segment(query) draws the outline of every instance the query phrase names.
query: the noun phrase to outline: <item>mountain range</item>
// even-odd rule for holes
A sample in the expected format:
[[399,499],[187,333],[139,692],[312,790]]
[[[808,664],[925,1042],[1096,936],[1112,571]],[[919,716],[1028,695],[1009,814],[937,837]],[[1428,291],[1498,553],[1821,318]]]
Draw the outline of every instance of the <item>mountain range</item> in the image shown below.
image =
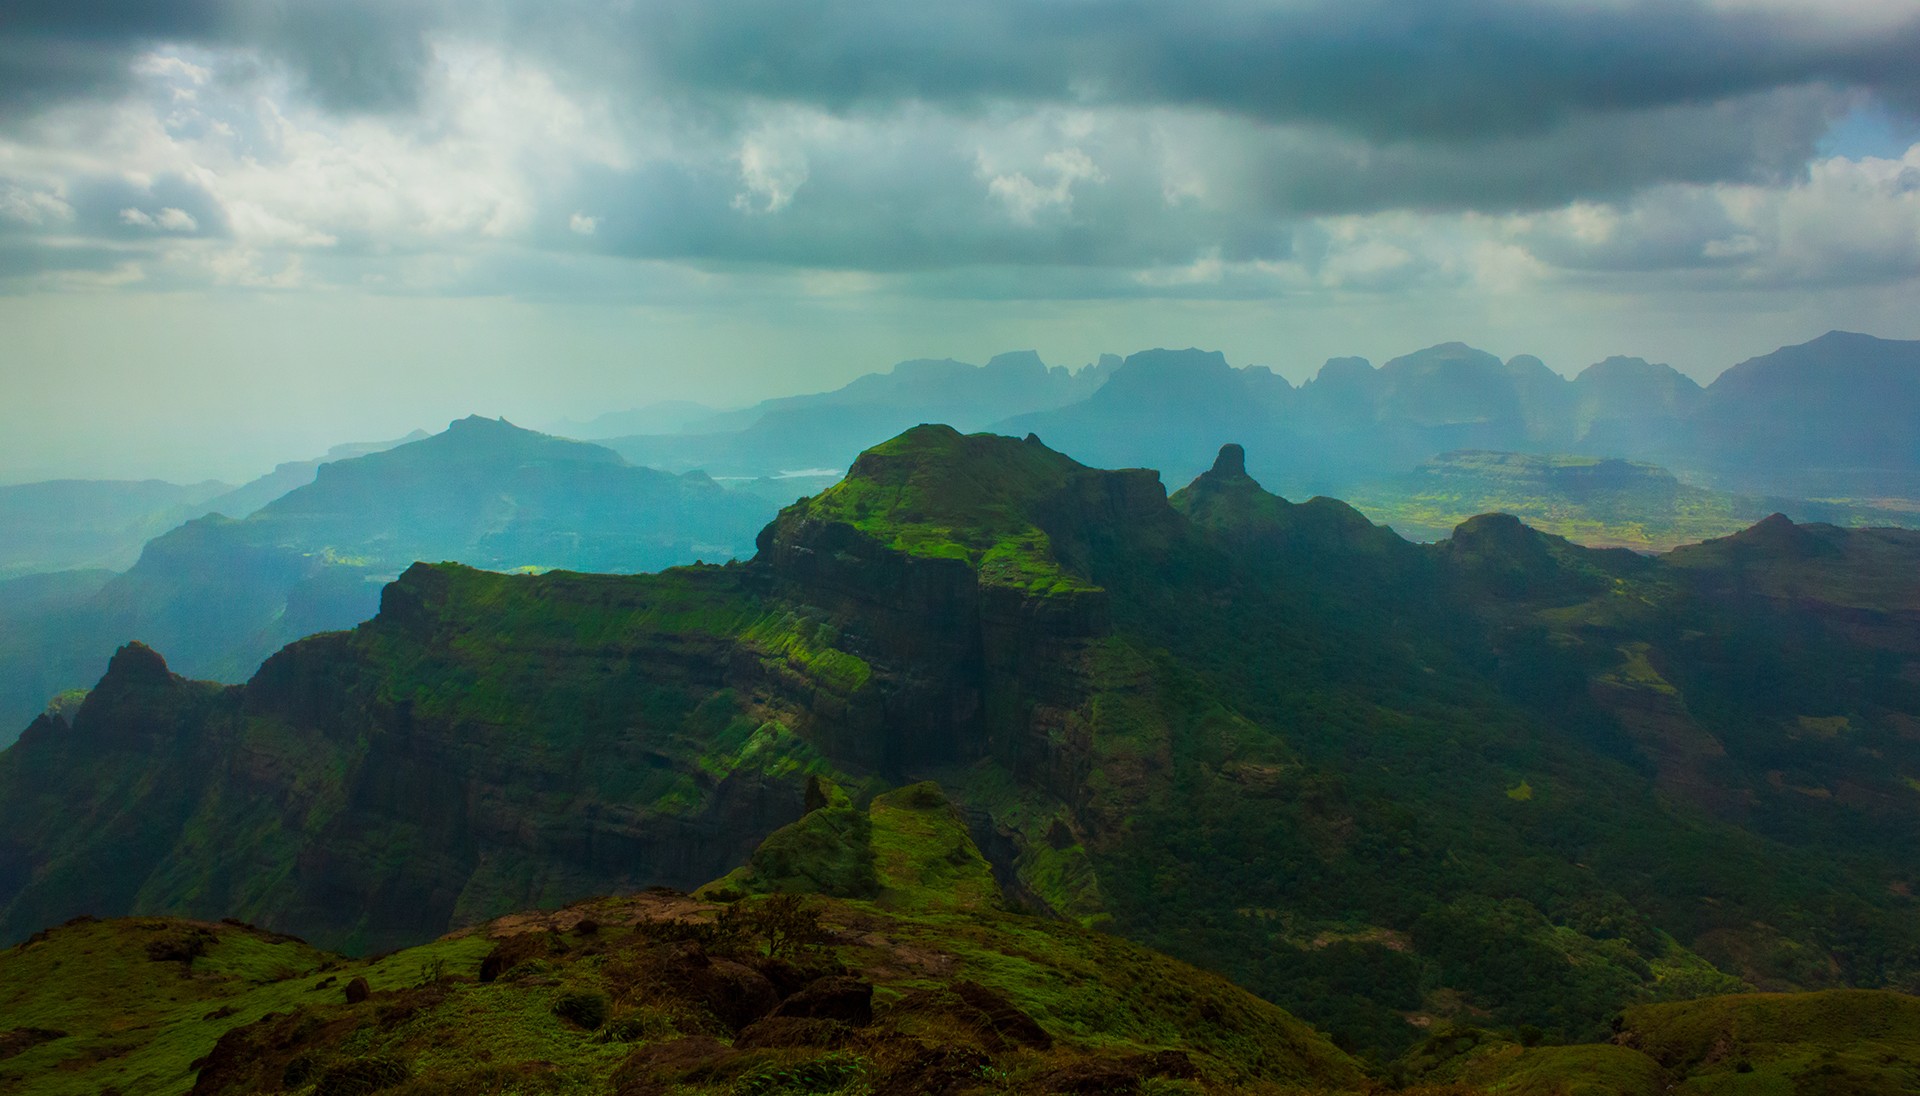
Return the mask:
[[998,356],[984,369],[950,361],[912,361],[828,393],[769,401],[739,411],[711,413],[677,405],[578,424],[596,434],[640,423],[656,429],[604,441],[637,463],[675,470],[704,469],[717,476],[760,477],[799,470],[844,468],[864,446],[922,421],[1020,436],[1035,433],[1062,451],[1095,465],[1152,467],[1179,483],[1205,470],[1219,444],[1232,439],[1253,445],[1256,473],[1284,495],[1343,494],[1401,476],[1440,454],[1465,450],[1639,460],[1664,465],[1694,484],[1762,498],[1920,499],[1920,343],[1832,331],[1819,339],[1736,364],[1705,387],[1669,366],[1626,357],[1607,358],[1569,379],[1528,354],[1505,360],[1457,342],[1433,346],[1374,366],[1362,358],[1334,358],[1298,388],[1264,367],[1232,368],[1218,352],[1153,349],[1072,372],[1046,367],[1032,351]]
[[8,625],[0,646],[0,713],[19,723],[61,691],[89,685],[117,646],[136,637],[161,645],[189,673],[229,681],[243,680],[274,650],[304,635],[353,626],[375,613],[381,587],[417,560],[455,559],[500,570],[557,568],[609,572],[650,571],[704,557],[721,561],[750,551],[754,533],[775,508],[757,497],[726,490],[702,475],[680,476],[632,466],[607,448],[521,430],[504,421],[468,418],[440,434],[306,470],[284,466],[277,475],[313,477],[238,521],[215,513],[186,522],[149,542],[132,568],[121,574],[84,573],[60,580],[42,576],[0,584],[0,618]]
[[982,367],[949,359],[904,361],[886,373],[867,374],[834,391],[769,400],[747,408],[691,421],[680,431],[602,438],[603,442],[637,464],[677,471],[701,469],[715,476],[757,477],[810,469],[843,470],[863,448],[923,422],[940,422],[975,431],[1024,413],[1069,405],[1096,393],[1121,362],[1111,354],[1078,371],[1046,366],[1035,352],[1023,351],[997,355]]
[[[369,623],[292,643],[236,688],[184,680],[147,646],[125,646],[78,709],[43,714],[0,759],[0,936],[14,940],[77,914],[236,916],[354,953],[411,945],[516,910],[664,884],[690,890],[748,861],[761,878],[832,876],[831,866],[792,867],[844,826],[820,790],[838,787],[860,809],[898,785],[933,779],[956,807],[1007,905],[1109,931],[1226,975],[1377,1062],[1406,1054],[1436,1025],[1460,1022],[1560,1040],[1599,1040],[1623,1008],[1757,989],[1920,988],[1920,936],[1913,913],[1920,763],[1920,534],[1766,520],[1733,536],[1656,557],[1580,547],[1497,514],[1468,521],[1437,546],[1413,545],[1328,498],[1293,504],[1260,488],[1237,445],[1172,497],[1152,471],[1089,468],[1038,442],[921,426],[863,453],[841,484],[781,511],[748,561],[637,575],[512,575],[419,563],[386,587]],[[780,856],[755,854],[777,829],[818,817]]]
[[[690,521],[684,544],[645,556],[615,547],[623,502],[507,519],[502,504],[541,512],[546,494],[563,499],[575,474],[606,476],[607,449],[570,450],[558,480],[529,477],[517,459],[489,461],[475,449],[442,451],[442,464],[476,457],[451,506],[467,517],[415,531],[422,507],[385,511],[381,530],[351,528],[359,502],[323,503],[324,490],[256,522],[253,513],[312,483],[321,468],[424,439],[338,446],[322,460],[288,463],[244,486],[58,482],[0,489],[0,509],[10,520],[0,561],[19,581],[0,582],[0,726],[17,726],[56,695],[90,681],[114,645],[135,636],[159,643],[190,673],[237,681],[274,648],[310,630],[352,625],[374,610],[373,588],[417,558],[458,560],[479,566],[626,570],[683,562],[736,546],[779,505],[831,485],[862,444],[922,421],[948,420],[1016,435],[1032,433],[1092,464],[1158,467],[1177,483],[1204,468],[1222,439],[1256,438],[1254,472],[1292,498],[1335,492],[1411,538],[1436,539],[1474,513],[1506,511],[1584,543],[1660,550],[1733,531],[1769,513],[1853,525],[1920,525],[1914,487],[1917,344],[1837,333],[1737,365],[1705,390],[1667,366],[1611,357],[1568,381],[1526,355],[1505,361],[1458,343],[1434,347],[1373,367],[1362,359],[1334,359],[1299,389],[1264,368],[1233,369],[1219,353],[1154,350],[1072,371],[1046,367],[1032,351],[1000,355],[981,368],[949,360],[908,362],[827,393],[774,400],[729,413],[681,403],[599,417],[589,432],[647,425],[684,431],[610,440],[635,459],[677,470],[713,469],[734,493],[724,535],[699,534],[704,516],[668,507],[673,516],[634,518],[636,533]],[[366,498],[411,499],[423,487],[405,461],[367,467]],[[469,532],[504,519],[515,531]],[[207,515],[243,519],[231,530]]]
[[427,436],[419,432],[390,442],[342,444],[316,460],[282,463],[272,472],[238,487],[212,480],[187,486],[155,480],[135,481],[60,480],[0,487],[0,581],[29,574],[90,570],[123,571],[135,563],[147,542],[189,520],[215,513],[242,519],[286,492],[311,482],[321,464],[376,452]]
[[999,424],[1002,433],[1033,433],[1094,464],[1155,466],[1178,481],[1204,469],[1203,444],[1250,438],[1256,443],[1256,473],[1287,495],[1341,492],[1406,473],[1439,454],[1463,450],[1644,460],[1662,464],[1700,483],[1746,494],[1787,497],[1920,498],[1920,343],[1833,332],[1811,342],[1736,364],[1704,389],[1670,366],[1612,357],[1567,380],[1531,356],[1500,359],[1459,343],[1441,344],[1373,367],[1362,358],[1334,359],[1298,389],[1262,368],[1230,369],[1218,355],[1194,351],[1149,351],[1129,357],[1095,399]]

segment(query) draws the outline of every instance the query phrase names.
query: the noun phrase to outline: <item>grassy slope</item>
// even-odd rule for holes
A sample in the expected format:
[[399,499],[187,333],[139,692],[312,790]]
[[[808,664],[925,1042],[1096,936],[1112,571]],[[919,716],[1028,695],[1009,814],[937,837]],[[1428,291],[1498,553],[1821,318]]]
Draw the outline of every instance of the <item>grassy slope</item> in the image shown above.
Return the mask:
[[[110,921],[79,921],[50,931],[0,955],[0,1032],[23,1029],[65,1033],[0,1061],[0,1093],[95,1094],[112,1088],[128,1095],[182,1093],[192,1088],[196,1063],[223,1033],[266,1016],[339,1000],[346,981],[364,976],[375,989],[392,990],[418,981],[423,964],[471,965],[486,951],[486,943],[471,938],[442,941],[377,961],[350,963],[293,939],[234,924],[139,918]],[[191,963],[154,956],[183,951],[205,948]]]
[[[153,919],[70,923],[0,957],[0,1094],[163,1093],[279,1090],[302,1094],[375,1091],[354,1079],[386,1073],[379,1090],[405,1094],[661,1092],[731,1094],[795,1093],[1298,1092],[1404,1091],[1430,1096],[1657,1096],[1661,1094],[1896,1093],[1920,1084],[1920,999],[1869,991],[1733,996],[1630,1009],[1619,1023],[1616,1044],[1525,1047],[1478,1029],[1441,1025],[1396,1068],[1397,1083],[1370,1081],[1320,1034],[1225,981],[1102,933],[994,909],[992,880],[960,817],[933,786],[921,783],[874,798],[864,835],[811,847],[812,858],[871,857],[881,889],[876,900],[807,899],[825,932],[821,945],[764,966],[765,939],[751,932],[731,944],[696,929],[730,912],[726,906],[663,892],[595,900],[547,913],[522,913],[373,961],[350,961],[245,926]],[[873,984],[873,1024],[851,1028],[815,1021],[804,1045],[768,1039],[742,1016],[697,989],[706,958],[686,966],[689,953],[725,957],[797,980],[848,972]],[[372,996],[352,1004],[343,989],[355,978],[366,978]],[[499,977],[479,982],[483,958],[506,955]],[[757,890],[752,868],[715,889]],[[766,908],[764,899],[740,897],[732,913]],[[809,816],[855,809],[843,799]]]
[[[199,1059],[226,1033],[251,1023],[275,1039],[250,1055],[307,1056],[306,1081],[286,1088],[309,1093],[331,1064],[399,1061],[414,1078],[407,1091],[594,1092],[637,1050],[688,1035],[734,1036],[732,1022],[686,998],[662,969],[684,945],[660,944],[659,921],[710,922],[722,906],[661,895],[599,900],[548,915],[522,915],[369,963],[347,961],[237,927],[162,920],[94,922],[63,927],[0,957],[0,1032],[33,1026],[66,1032],[0,1064],[0,1093],[186,1092]],[[817,970],[842,968],[873,981],[877,1022],[835,1049],[731,1053],[727,1066],[685,1092],[887,1091],[888,1078],[933,1050],[966,1054],[967,1092],[1046,1092],[1062,1069],[1117,1068],[1130,1056],[1171,1049],[1189,1054],[1194,1080],[1154,1078],[1160,1092],[1352,1089],[1363,1079],[1357,1066],[1305,1025],[1223,980],[1103,934],[993,910],[997,890],[958,817],[931,786],[920,785],[875,800],[872,846],[885,887],[878,901],[815,900],[832,945],[803,960]],[[1054,1046],[1016,1045],[974,1026],[980,1019],[949,995],[969,983],[985,987],[1045,1029]],[[611,1013],[587,1031],[554,1015],[554,1006],[566,995],[597,996]],[[147,945],[200,933],[211,939],[191,968],[150,957]],[[525,964],[496,982],[475,982],[479,960],[508,936]],[[347,1004],[340,989],[363,975],[376,993],[365,1004]],[[804,1079],[783,1089],[779,1077]]]

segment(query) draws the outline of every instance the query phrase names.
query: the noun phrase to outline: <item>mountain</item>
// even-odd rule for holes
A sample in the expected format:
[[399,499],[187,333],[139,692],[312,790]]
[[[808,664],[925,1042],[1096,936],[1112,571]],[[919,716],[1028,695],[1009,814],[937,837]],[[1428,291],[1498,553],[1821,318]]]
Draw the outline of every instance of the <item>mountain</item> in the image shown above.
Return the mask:
[[1900,341],[1835,331],[1812,341],[1743,362],[1724,372],[1708,387],[1698,412],[1687,421],[1687,436],[1675,449],[1731,489],[1808,496],[1920,498],[1920,341]]
[[416,430],[403,437],[386,441],[361,443],[346,443],[331,447],[324,456],[310,460],[280,463],[270,472],[211,500],[205,512],[216,513],[235,519],[245,518],[288,492],[313,482],[321,465],[380,452],[429,437],[424,430]]
[[[863,453],[841,484],[784,510],[759,536],[753,561],[639,575],[511,575],[420,563],[385,588],[373,621],[288,645],[239,688],[187,682],[146,647],[126,647],[77,710],[41,716],[0,759],[0,936],[15,939],[79,913],[237,916],[355,952],[405,946],[524,907],[719,877],[808,810],[823,783],[868,790],[931,779],[957,804],[1007,904],[1112,932],[1222,973],[1373,1057],[1396,1057],[1443,1023],[1593,1040],[1625,1006],[1740,991],[1920,985],[1920,929],[1913,915],[1920,721],[1920,534],[1795,525],[1783,518],[1666,558],[1583,548],[1500,515],[1474,518],[1437,546],[1412,545],[1332,499],[1295,504],[1261,490],[1237,446],[1171,499],[1153,472],[1092,470],[1040,444],[925,425]],[[790,876],[777,856],[754,871]]]
[[1287,464],[1255,470],[1299,490],[1339,490],[1385,475],[1403,472],[1435,454],[1459,449],[1550,450],[1565,433],[1570,397],[1566,380],[1532,356],[1519,356],[1507,361],[1460,343],[1445,343],[1393,359],[1375,371],[1363,358],[1335,359],[1301,390],[1292,427],[1297,439]]
[[1697,382],[1667,365],[1650,363],[1642,359],[1614,356],[1589,366],[1574,377],[1573,446],[1579,452],[1616,456],[1669,452],[1685,431],[1685,421],[1698,409],[1704,393]]
[[379,451],[427,436],[418,432],[397,441],[336,446],[322,459],[282,464],[275,471],[239,487],[214,481],[184,486],[156,480],[136,481],[62,480],[0,487],[0,580],[28,574],[72,570],[124,570],[136,563],[146,542],[187,521],[214,513],[243,518],[288,491],[311,482],[320,464]]
[[773,399],[739,411],[720,413],[700,424],[698,434],[680,432],[612,438],[605,443],[638,464],[678,471],[700,469],[722,478],[759,478],[800,471],[844,469],[863,448],[920,423],[939,421],[974,430],[1022,413],[1069,404],[1097,390],[1118,362],[1110,356],[1077,372],[1046,366],[1035,352],[1025,351],[996,355],[983,367],[946,359],[903,361],[887,373],[865,375],[832,392]]
[[213,481],[181,486],[157,480],[135,481],[58,480],[0,487],[0,579],[42,572],[95,569],[122,570],[133,563],[146,540],[192,517],[212,511],[212,501],[232,489],[229,485]]
[[992,428],[1015,436],[1033,432],[1065,451],[1096,464],[1154,467],[1180,481],[1204,468],[1211,448],[1232,439],[1253,443],[1254,473],[1286,493],[1306,495],[1370,491],[1443,454],[1468,450],[1655,462],[1674,470],[1685,482],[1768,499],[1808,500],[1886,510],[1888,502],[1920,498],[1920,344],[1837,333],[1734,366],[1705,389],[1669,366],[1619,356],[1593,364],[1569,381],[1529,354],[1503,360],[1462,343],[1444,343],[1393,359],[1377,369],[1363,358],[1334,358],[1297,390],[1260,369],[1235,369],[1200,352],[1149,351],[1131,358],[1095,393],[1070,405],[1000,420]]
[[1051,445],[1101,467],[1152,467],[1175,479],[1190,478],[1207,467],[1221,444],[1243,437],[1269,437],[1294,392],[1286,380],[1263,368],[1233,369],[1221,354],[1191,348],[1184,350],[1153,349],[1133,354],[1112,369],[1104,384],[1084,400],[1060,408],[1007,418],[993,427],[998,432],[1019,436],[1031,433],[1044,438]]
[[1292,493],[1327,493],[1403,472],[1437,453],[1464,447],[1549,450],[1567,433],[1572,397],[1568,382],[1532,356],[1505,361],[1458,343],[1447,343],[1394,359],[1377,370],[1361,358],[1334,359],[1298,390],[1263,367],[1232,368],[1218,352],[1151,350],[1128,357],[1097,392],[1076,404],[1001,421],[993,429],[1013,435],[1032,433],[1095,465],[1156,467],[1178,482],[1204,471],[1220,444],[1236,439],[1255,441],[1254,473]]
[[88,684],[117,645],[138,636],[164,648],[191,674],[226,680],[244,680],[274,650],[303,635],[350,626],[374,614],[381,586],[417,560],[459,560],[490,569],[559,568],[587,571],[644,571],[703,558],[725,559],[748,552],[753,534],[775,507],[757,498],[724,490],[710,480],[633,467],[609,449],[523,430],[503,421],[468,418],[434,436],[371,454],[320,465],[312,483],[289,492],[242,521],[214,515],[188,522],[149,543],[137,564],[79,603],[22,621],[5,670],[4,712],[27,719],[55,692]]

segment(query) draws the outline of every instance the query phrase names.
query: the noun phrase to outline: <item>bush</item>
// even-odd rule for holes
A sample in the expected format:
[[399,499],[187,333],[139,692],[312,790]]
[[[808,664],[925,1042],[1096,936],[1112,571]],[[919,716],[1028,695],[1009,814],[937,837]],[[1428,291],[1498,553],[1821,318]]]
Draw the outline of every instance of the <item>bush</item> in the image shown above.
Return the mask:
[[830,1055],[794,1063],[764,1066],[742,1075],[735,1083],[734,1090],[744,1096],[769,1096],[776,1093],[827,1093],[839,1091],[858,1078],[864,1070],[864,1060],[849,1056]]
[[363,1096],[399,1085],[409,1079],[412,1070],[405,1062],[389,1056],[375,1056],[344,1061],[327,1067],[321,1074],[314,1090],[314,1096]]
[[675,1028],[671,1020],[663,1013],[652,1010],[642,1010],[622,1017],[609,1023],[599,1032],[598,1041],[605,1043],[623,1043],[648,1041],[667,1038],[675,1034]]
[[145,950],[149,959],[158,962],[178,962],[190,967],[195,960],[202,955],[215,938],[209,931],[198,928],[171,931],[148,943]]
[[561,995],[552,1006],[553,1014],[570,1023],[590,1031],[599,1029],[606,1023],[610,1009],[610,1002],[605,994],[597,992],[570,992]]

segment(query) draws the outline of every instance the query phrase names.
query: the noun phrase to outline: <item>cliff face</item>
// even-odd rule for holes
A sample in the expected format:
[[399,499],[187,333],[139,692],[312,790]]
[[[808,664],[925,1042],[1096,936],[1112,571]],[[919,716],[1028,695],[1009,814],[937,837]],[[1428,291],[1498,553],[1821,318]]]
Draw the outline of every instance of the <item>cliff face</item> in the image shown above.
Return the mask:
[[[1235,446],[1172,500],[1152,472],[1090,470],[1037,443],[927,426],[867,452],[842,484],[787,509],[761,534],[754,562],[641,576],[492,574],[454,565],[416,565],[387,587],[374,621],[288,646],[240,688],[183,682],[145,648],[128,648],[72,721],[48,716],[0,759],[0,935],[13,939],[80,912],[235,915],[351,951],[397,946],[512,910],[656,884],[695,886],[737,864],[831,784],[855,799],[926,776],[946,787],[1011,900],[1114,929],[1223,970],[1367,1047],[1405,1048],[1409,1011],[1452,1008],[1581,1035],[1674,977],[1796,984],[1920,977],[1920,939],[1899,888],[1920,877],[1910,779],[1920,779],[1911,586],[1920,555],[1913,538],[1775,525],[1665,561],[1583,549],[1500,516],[1476,519],[1439,547],[1412,546],[1331,499],[1294,504],[1261,490]],[[1437,963],[1452,996],[1426,1000]]]
[[[1014,586],[974,560],[898,549],[835,514],[830,503],[789,513],[767,530],[753,566],[689,569],[655,577],[493,575],[451,565],[413,567],[384,591],[379,616],[355,632],[311,637],[276,654],[245,687],[221,691],[180,681],[146,647],[127,647],[72,726],[35,726],[5,774],[44,771],[69,784],[87,755],[95,767],[165,796],[132,808],[141,840],[129,844],[100,826],[30,838],[13,828],[0,882],[10,936],[79,912],[166,909],[205,915],[239,913],[344,947],[388,947],[515,907],[658,883],[693,887],[741,860],[768,832],[799,817],[810,772],[889,777],[992,758],[1064,798],[1087,774],[1086,743],[1063,730],[1086,700],[1085,650],[1110,632],[1106,592],[1066,570],[1043,545],[1024,564],[1059,568],[1050,585]],[[1119,530],[1172,517],[1153,475],[1075,470],[1022,503],[1084,557]],[[79,887],[48,869],[106,841],[122,842],[117,883]]]

